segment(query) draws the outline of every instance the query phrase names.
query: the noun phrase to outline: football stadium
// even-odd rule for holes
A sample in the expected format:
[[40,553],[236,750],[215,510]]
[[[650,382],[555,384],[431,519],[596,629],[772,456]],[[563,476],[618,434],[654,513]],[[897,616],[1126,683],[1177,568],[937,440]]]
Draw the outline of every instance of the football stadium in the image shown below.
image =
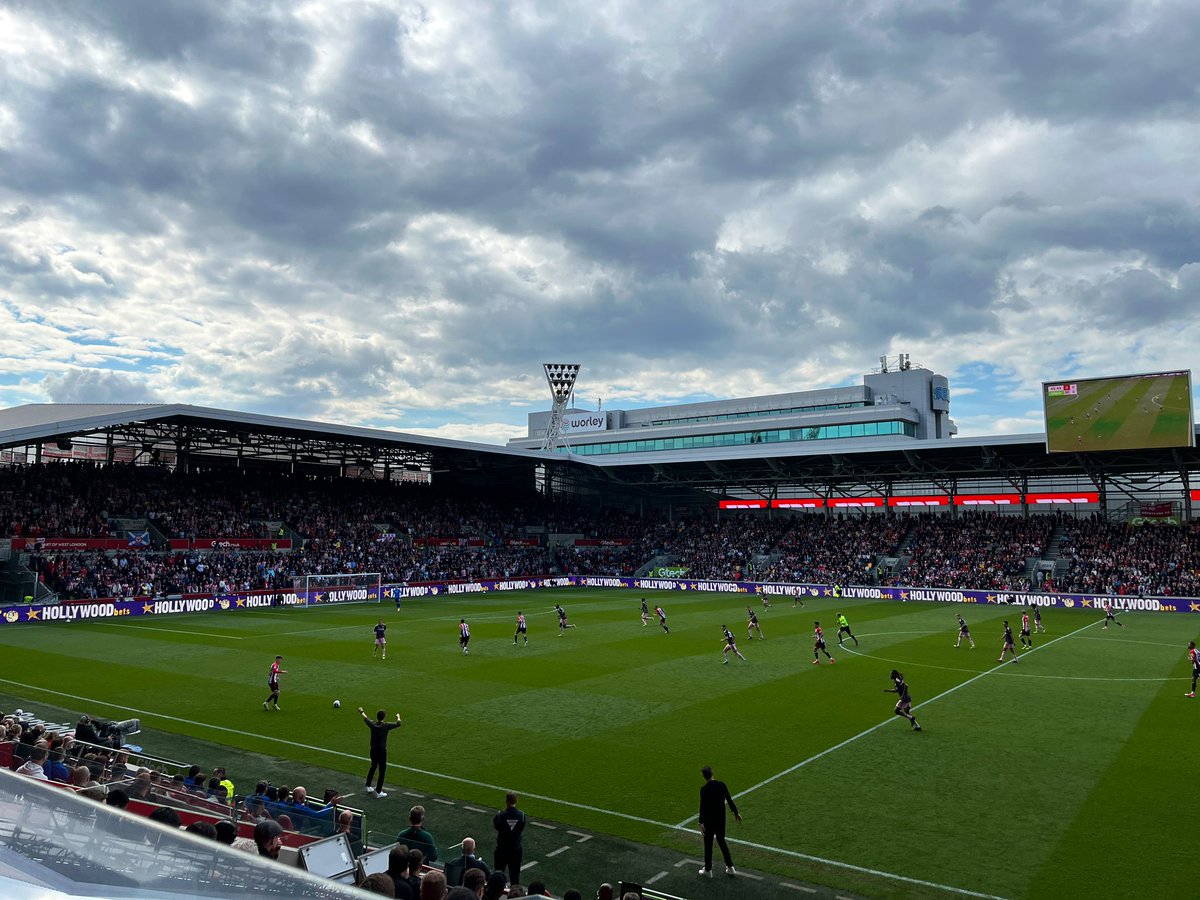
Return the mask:
[[1047,434],[957,437],[948,379],[903,358],[864,376],[862,385],[649,409],[585,411],[570,404],[576,364],[546,364],[554,404],[505,447],[181,404],[43,404],[0,410],[0,684],[4,895],[13,897],[360,896],[383,878],[394,896],[420,896],[420,883],[466,885],[478,894],[675,898],[1189,896],[1194,890],[1189,827],[1194,819],[1195,641],[1200,621],[1200,469],[1186,372],[1045,383]]

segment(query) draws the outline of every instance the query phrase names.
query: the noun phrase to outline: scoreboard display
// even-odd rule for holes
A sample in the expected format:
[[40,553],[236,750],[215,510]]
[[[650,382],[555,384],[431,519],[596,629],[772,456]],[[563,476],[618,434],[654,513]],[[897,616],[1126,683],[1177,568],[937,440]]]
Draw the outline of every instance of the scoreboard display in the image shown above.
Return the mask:
[[1042,388],[1048,452],[1087,452],[1152,448],[1191,447],[1194,440],[1190,371],[1169,372],[1044,382]]

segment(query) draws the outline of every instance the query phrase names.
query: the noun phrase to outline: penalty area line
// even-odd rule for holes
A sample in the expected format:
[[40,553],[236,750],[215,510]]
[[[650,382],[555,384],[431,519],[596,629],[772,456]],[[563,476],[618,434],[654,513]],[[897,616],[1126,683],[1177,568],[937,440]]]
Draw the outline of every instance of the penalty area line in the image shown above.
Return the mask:
[[[1006,900],[999,897],[825,858],[735,838],[727,838],[730,842],[767,852],[882,878],[926,887],[953,894],[995,900]],[[134,713],[149,721],[155,718],[239,736],[261,739],[264,735],[159,713],[69,693],[0,677],[0,683],[47,694]],[[572,809],[584,811],[648,825],[665,830],[698,836],[702,833],[696,828],[684,827],[693,816],[676,825],[636,815],[597,807],[518,789],[518,793],[530,798]],[[391,767],[418,774],[502,793],[513,788],[404,765],[392,763]],[[309,745],[277,737],[271,737],[272,744],[327,754],[362,763],[369,762],[368,758],[324,747]]]

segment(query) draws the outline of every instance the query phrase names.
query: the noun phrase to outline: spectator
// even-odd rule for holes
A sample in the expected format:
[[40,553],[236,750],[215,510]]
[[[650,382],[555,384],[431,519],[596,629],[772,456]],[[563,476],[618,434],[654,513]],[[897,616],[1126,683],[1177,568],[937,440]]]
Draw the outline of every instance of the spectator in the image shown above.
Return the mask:
[[484,893],[485,900],[499,900],[504,897],[507,884],[507,879],[504,872],[498,870],[493,872],[488,876]]
[[108,790],[106,798],[106,804],[117,808],[124,809],[128,806],[129,798],[126,792],[118,788]]
[[485,877],[492,872],[485,862],[476,855],[476,843],[474,838],[468,836],[463,839],[461,846],[462,853],[459,859],[446,862],[445,869],[450,887],[465,883],[464,874],[471,869],[481,870]]
[[451,887],[446,895],[446,900],[478,900],[479,894],[464,886]]
[[147,818],[150,820],[171,828],[179,828],[182,824],[181,817],[177,811],[167,806],[160,806],[153,811]]
[[65,763],[65,750],[61,744],[50,751],[46,767],[46,773],[49,780],[64,784],[70,783],[72,775],[71,769]]
[[28,776],[40,780],[50,780],[45,770],[49,754],[46,746],[38,745],[32,749],[28,761],[16,770],[17,774]]
[[463,880],[463,887],[469,891],[472,900],[481,900],[483,895],[487,880],[487,874],[482,869],[475,867],[471,867],[466,870]]
[[582,893],[576,889],[568,889],[563,896],[563,900],[582,900]]
[[216,841],[218,836],[216,828],[214,824],[203,820],[198,820],[187,826],[185,830],[188,832],[204,838],[210,839]]
[[[422,868],[424,864],[424,859],[422,851],[417,848],[410,848],[408,859],[408,880],[414,896],[419,896],[421,889],[421,880]],[[443,875],[443,885],[445,880]]]
[[282,829],[277,822],[267,819],[256,824],[254,830],[254,840],[259,856],[277,859],[283,845],[282,836]]
[[444,874],[438,870],[431,870],[425,874],[420,883],[420,900],[445,900],[448,892]]
[[369,875],[361,882],[360,886],[366,890],[373,893],[388,897],[396,897],[394,883],[390,877],[384,873],[374,873]]
[[614,887],[609,883],[602,883],[597,892],[597,900],[614,900]]
[[394,880],[394,896],[398,898],[407,898],[411,900],[416,896],[408,879],[408,867],[409,849],[404,844],[398,844],[389,851],[387,874]]
[[540,880],[534,880],[529,883],[528,888],[528,896],[548,896],[546,885]]
[[434,838],[424,827],[425,810],[424,806],[416,805],[410,811],[410,826],[401,831],[397,837],[397,841],[405,844],[412,849],[420,849],[428,862],[436,862],[438,858],[438,852]]
[[223,819],[215,822],[216,840],[221,843],[228,845],[232,845],[237,838],[237,827],[232,821]]

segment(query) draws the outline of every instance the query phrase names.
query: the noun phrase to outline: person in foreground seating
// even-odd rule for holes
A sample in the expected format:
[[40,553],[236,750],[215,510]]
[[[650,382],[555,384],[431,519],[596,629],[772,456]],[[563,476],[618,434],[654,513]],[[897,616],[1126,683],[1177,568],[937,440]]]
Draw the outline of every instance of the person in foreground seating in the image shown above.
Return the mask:
[[444,900],[448,892],[444,874],[438,870],[431,870],[421,879],[419,896],[421,900]]
[[391,877],[394,883],[394,897],[412,900],[416,895],[408,879],[409,848],[403,844],[398,844],[389,851],[387,874]]
[[277,822],[266,818],[255,825],[254,832],[254,839],[257,849],[258,855],[277,860],[283,844],[282,839],[283,830]]

